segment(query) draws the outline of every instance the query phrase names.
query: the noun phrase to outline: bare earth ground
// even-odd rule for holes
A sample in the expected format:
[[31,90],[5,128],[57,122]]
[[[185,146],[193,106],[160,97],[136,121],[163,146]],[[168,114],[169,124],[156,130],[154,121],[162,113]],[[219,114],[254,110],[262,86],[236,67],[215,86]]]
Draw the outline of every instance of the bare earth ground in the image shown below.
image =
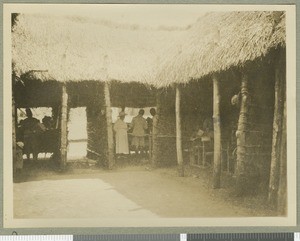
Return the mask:
[[210,182],[211,170],[207,169],[200,170],[197,175],[190,174],[186,177],[177,177],[176,168],[151,169],[147,164],[135,163],[134,165],[125,160],[119,160],[117,169],[110,171],[104,170],[90,164],[73,164],[68,166],[68,170],[62,174],[55,170],[48,160],[40,160],[38,165],[26,165],[22,174],[17,177],[14,186],[14,218],[95,218],[100,217],[121,218],[141,217],[145,218],[158,217],[238,217],[261,216],[274,216],[275,214],[264,205],[263,198],[259,196],[241,199],[230,195],[230,189],[226,188],[215,190],[210,188]]

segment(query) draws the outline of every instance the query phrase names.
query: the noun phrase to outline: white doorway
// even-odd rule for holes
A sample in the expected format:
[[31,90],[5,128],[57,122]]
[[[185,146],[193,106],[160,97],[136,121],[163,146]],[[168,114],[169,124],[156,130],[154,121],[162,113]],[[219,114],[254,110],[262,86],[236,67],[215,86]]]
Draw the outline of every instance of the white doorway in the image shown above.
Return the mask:
[[79,161],[86,158],[87,140],[87,129],[86,108],[84,107],[79,107],[77,108],[71,108],[69,113],[68,130],[68,160],[70,161],[74,160],[73,161],[77,160]]

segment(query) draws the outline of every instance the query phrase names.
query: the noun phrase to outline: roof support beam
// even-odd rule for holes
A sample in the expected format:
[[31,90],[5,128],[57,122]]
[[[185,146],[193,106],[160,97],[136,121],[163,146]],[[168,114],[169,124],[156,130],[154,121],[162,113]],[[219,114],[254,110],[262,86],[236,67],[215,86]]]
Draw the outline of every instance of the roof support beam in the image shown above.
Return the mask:
[[251,174],[251,170],[250,168],[251,164],[250,147],[251,146],[250,139],[251,132],[250,129],[250,102],[249,85],[248,76],[244,73],[242,73],[241,86],[241,103],[237,130],[236,134],[237,140],[237,153],[236,176],[237,176],[236,183],[236,191],[238,195],[242,195],[246,193],[250,187],[249,188],[250,183],[251,183],[249,179]]
[[67,129],[68,115],[68,95],[65,84],[63,84],[62,89],[62,93],[61,112],[61,126],[60,145],[60,165],[61,169],[65,169],[67,160],[67,151],[68,133]]
[[280,177],[278,191],[278,195],[277,208],[278,212],[282,215],[286,215],[287,209],[287,134],[287,130],[286,115],[287,117],[286,108],[286,98],[284,102],[283,119],[281,143],[280,164]]
[[219,80],[214,74],[213,79],[213,115],[214,135],[214,158],[213,179],[213,188],[220,188],[221,182],[221,132],[220,111],[220,87]]
[[13,174],[15,174],[16,170],[17,155],[16,150],[17,152],[16,137],[16,128],[17,114],[15,106],[14,94],[13,92],[12,99],[12,141],[13,165]]
[[158,127],[158,121],[160,118],[160,114],[161,102],[157,92],[156,97],[156,114],[153,118],[153,119],[152,139],[151,137],[152,144],[151,163],[152,167],[157,167],[157,161],[159,157],[159,151],[158,134],[159,134]]
[[175,102],[176,118],[176,146],[177,156],[178,168],[178,172],[179,176],[184,176],[183,156],[182,149],[182,141],[181,122],[181,97],[180,88],[177,84],[176,89],[176,98]]
[[273,207],[277,207],[278,194],[280,178],[281,178],[280,173],[281,158],[282,140],[282,133],[284,118],[284,109],[285,89],[285,85],[284,81],[285,75],[285,71],[282,70],[282,55],[283,54],[279,53],[280,57],[278,62],[275,68],[275,92],[274,109],[273,126],[272,149],[271,160],[270,175],[269,188],[268,199],[270,203]]
[[106,114],[107,136],[107,141],[108,147],[107,152],[108,164],[108,168],[111,169],[113,168],[115,164],[114,155],[114,148],[113,131],[112,118],[111,107],[110,92],[108,83],[105,80],[104,87],[104,94],[106,110],[105,112]]

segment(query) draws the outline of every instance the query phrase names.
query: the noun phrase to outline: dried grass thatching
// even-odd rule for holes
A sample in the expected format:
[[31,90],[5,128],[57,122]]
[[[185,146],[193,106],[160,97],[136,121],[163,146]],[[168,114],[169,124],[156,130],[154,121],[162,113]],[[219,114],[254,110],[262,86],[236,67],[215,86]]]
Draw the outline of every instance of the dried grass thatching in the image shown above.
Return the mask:
[[226,70],[233,66],[243,66],[247,61],[251,61],[264,56],[273,48],[280,46],[285,47],[285,16],[284,12],[269,12],[261,11],[247,12],[219,12],[209,13],[199,19],[181,40],[180,44],[177,44],[177,48],[172,49],[161,65],[157,79],[158,86],[165,86],[174,83],[186,83],[192,79],[199,79],[204,76],[212,73]]
[[14,69],[19,76],[31,70],[47,70],[47,74],[53,79],[60,81],[102,80],[113,79],[125,82],[136,82],[147,83],[161,88],[176,83],[186,83],[191,79],[197,79],[214,72],[218,72],[226,70],[233,66],[241,66],[245,63],[264,56],[273,48],[280,46],[285,47],[285,16],[284,12],[247,11],[245,12],[216,12],[208,13],[202,17],[190,28],[181,29],[149,28],[134,25],[116,24],[112,22],[75,17],[61,17],[27,14],[19,14],[12,36]]
[[12,44],[14,69],[19,76],[24,73],[31,70],[47,70],[48,75],[54,79],[60,81],[102,80],[113,79],[125,82],[142,82],[153,79],[157,70],[163,49],[171,43],[185,29],[149,28],[133,25],[116,24],[112,22],[100,20],[94,20],[78,17],[47,16],[34,14],[20,14],[16,23],[13,29],[12,38]]

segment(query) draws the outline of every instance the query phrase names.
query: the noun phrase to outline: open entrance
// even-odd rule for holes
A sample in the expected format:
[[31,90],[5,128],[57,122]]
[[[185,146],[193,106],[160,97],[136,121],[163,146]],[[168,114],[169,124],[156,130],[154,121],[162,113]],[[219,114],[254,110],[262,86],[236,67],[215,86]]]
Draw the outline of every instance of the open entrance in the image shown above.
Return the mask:
[[77,160],[81,160],[85,158],[87,153],[87,125],[86,108],[84,107],[79,107],[77,108],[71,108],[69,113],[68,132],[68,160],[73,161]]

